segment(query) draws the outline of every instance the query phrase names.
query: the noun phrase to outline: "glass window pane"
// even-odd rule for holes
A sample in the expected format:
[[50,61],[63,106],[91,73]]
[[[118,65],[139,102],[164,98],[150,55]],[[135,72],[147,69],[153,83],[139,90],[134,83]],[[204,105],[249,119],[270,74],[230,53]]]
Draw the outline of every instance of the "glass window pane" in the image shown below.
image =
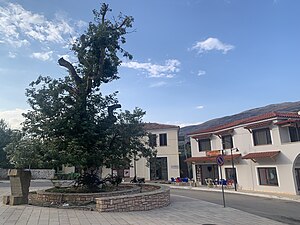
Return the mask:
[[161,146],[167,146],[167,134],[165,133],[161,134],[159,134],[160,147]]
[[233,144],[232,137],[231,135],[225,135],[227,136],[222,136],[222,143],[223,149],[229,149],[233,148]]
[[211,150],[211,146],[210,139],[203,139],[198,141],[199,151],[204,151]]
[[253,130],[252,132],[253,134],[254,145],[261,145],[272,144],[270,130],[269,128],[264,128],[262,129]]
[[300,141],[300,128],[296,127],[289,127],[289,131],[291,143],[292,142]]
[[262,185],[267,185],[278,186],[278,182],[276,169],[275,167],[271,167],[269,168],[258,168],[259,184]]

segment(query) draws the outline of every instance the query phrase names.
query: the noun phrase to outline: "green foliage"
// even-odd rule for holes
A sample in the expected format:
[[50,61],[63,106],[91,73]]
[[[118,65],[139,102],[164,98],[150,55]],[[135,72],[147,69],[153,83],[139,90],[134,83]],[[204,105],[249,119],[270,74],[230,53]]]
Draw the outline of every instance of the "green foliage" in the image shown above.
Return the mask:
[[106,83],[118,78],[118,69],[117,69],[121,62],[117,54],[120,53],[125,57],[132,59],[131,55],[120,46],[126,43],[125,34],[127,33],[127,29],[132,27],[133,18],[129,16],[119,15],[116,22],[112,22],[106,18],[107,14],[111,10],[107,4],[102,4],[100,11],[95,10],[93,11],[95,23],[90,23],[86,32],[80,36],[80,37],[75,43],[72,48],[78,58],[79,62],[77,69],[77,72],[83,75],[84,80],[91,79],[93,87],[98,87],[102,83]]
[[45,151],[44,146],[41,142],[36,139],[25,137],[23,133],[21,131],[17,131],[12,135],[12,139],[11,143],[6,146],[5,151],[7,152],[7,156],[9,159],[11,164],[16,168],[45,168],[45,164],[44,164],[42,156],[44,152]]
[[145,114],[146,113],[139,108],[136,108],[132,113],[127,110],[118,114],[117,118],[117,122],[108,130],[107,141],[108,143],[106,151],[104,151],[105,156],[103,157],[106,159],[104,163],[108,167],[112,166],[118,168],[122,168],[122,166],[128,166],[132,158],[137,158],[141,157],[150,158],[153,154],[153,148],[148,147],[143,140],[147,135],[146,131],[144,130],[144,126],[142,122],[142,119]]
[[39,77],[36,81],[32,82],[26,92],[29,104],[32,110],[25,114],[24,130],[27,138],[17,147],[12,148],[11,153],[15,151],[19,153],[14,158],[15,165],[26,166],[22,160],[25,149],[22,150],[22,145],[26,146],[26,152],[37,160],[29,164],[40,165],[40,160],[47,166],[56,166],[60,164],[67,164],[77,166],[83,169],[84,173],[81,184],[91,189],[95,188],[98,184],[94,172],[99,166],[116,167],[127,165],[133,157],[151,157],[152,149],[144,146],[143,138],[146,134],[141,123],[145,112],[137,108],[132,113],[128,111],[117,113],[113,111],[120,107],[115,93],[103,97],[100,88],[101,84],[110,82],[118,78],[118,67],[121,62],[119,56],[133,58],[130,54],[121,47],[126,41],[125,36],[127,29],[132,27],[133,18],[120,14],[116,20],[107,20],[107,13],[111,11],[107,4],[102,4],[100,11],[93,10],[95,18],[94,23],[90,22],[86,32],[73,44],[72,49],[78,59],[78,64],[74,65],[62,58],[58,60],[59,65],[66,68],[70,75],[60,79],[53,79],[49,77]]
[[11,166],[8,159],[7,160],[7,155],[4,149],[12,140],[13,131],[9,128],[6,122],[2,119],[0,119],[0,168],[7,168],[11,167]]

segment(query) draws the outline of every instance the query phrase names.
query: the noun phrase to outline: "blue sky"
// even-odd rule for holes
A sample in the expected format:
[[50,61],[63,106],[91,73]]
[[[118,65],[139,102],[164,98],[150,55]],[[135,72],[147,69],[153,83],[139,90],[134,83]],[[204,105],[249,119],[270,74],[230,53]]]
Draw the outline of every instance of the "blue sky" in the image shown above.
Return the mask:
[[[147,111],[145,121],[183,125],[200,123],[218,117],[234,114],[241,111],[274,103],[299,100],[300,62],[300,42],[299,15],[300,1],[294,0],[172,0],[153,0],[149,1],[133,0],[111,0],[107,2],[113,10],[110,16],[122,13],[133,16],[135,20],[132,32],[127,35],[127,44],[123,47],[135,57],[132,61],[125,60],[119,70],[120,79],[102,87],[104,94],[119,90],[118,97],[123,109],[132,109],[137,106]],[[93,19],[92,10],[100,7],[100,1],[64,0],[38,1],[34,0],[18,1],[0,0],[0,118],[4,118],[13,126],[20,121],[20,113],[26,111],[29,107],[26,102],[25,88],[40,75],[49,75],[56,78],[66,76],[66,71],[58,66],[57,61],[59,57],[64,56],[75,62],[73,55],[68,46],[74,38],[84,31],[89,21]]]

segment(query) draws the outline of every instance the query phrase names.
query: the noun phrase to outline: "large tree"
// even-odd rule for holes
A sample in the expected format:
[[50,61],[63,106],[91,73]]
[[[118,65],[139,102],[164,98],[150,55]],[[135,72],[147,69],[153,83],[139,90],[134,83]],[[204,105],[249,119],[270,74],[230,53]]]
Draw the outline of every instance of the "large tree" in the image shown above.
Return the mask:
[[141,120],[144,112],[138,108],[131,113],[127,111],[118,114],[114,110],[121,107],[116,97],[116,93],[106,96],[102,95],[100,87],[103,83],[107,83],[119,78],[118,73],[118,67],[121,62],[121,57],[133,58],[130,54],[121,47],[126,41],[125,36],[128,29],[132,27],[133,17],[120,15],[112,20],[107,19],[107,13],[111,11],[107,4],[102,4],[100,11],[94,10],[94,22],[90,22],[86,32],[79,37],[73,45],[72,49],[78,59],[78,64],[73,64],[61,57],[58,61],[59,65],[68,70],[69,75],[60,79],[53,79],[49,77],[39,77],[36,81],[32,82],[26,92],[32,110],[24,115],[26,119],[23,127],[29,137],[40,139],[50,152],[45,152],[44,161],[80,166],[88,174],[100,166],[108,166],[130,160],[134,154],[149,157],[152,153],[150,148],[144,147],[142,138],[145,134]]

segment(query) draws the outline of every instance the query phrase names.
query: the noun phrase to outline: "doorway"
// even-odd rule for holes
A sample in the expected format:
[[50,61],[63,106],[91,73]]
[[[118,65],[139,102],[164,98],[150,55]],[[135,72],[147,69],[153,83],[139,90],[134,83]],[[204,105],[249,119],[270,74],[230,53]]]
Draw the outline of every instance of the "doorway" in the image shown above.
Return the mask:
[[237,183],[236,171],[236,168],[225,168],[225,172],[226,180],[234,180],[237,185],[238,181]]
[[300,168],[295,168],[295,175],[297,187],[298,193],[300,193]]
[[203,186],[206,182],[205,181],[205,179],[209,178],[213,180],[218,179],[219,179],[218,168],[219,167],[215,164],[203,164],[201,165],[196,165],[196,173],[197,181],[201,181],[201,183]]
[[168,180],[168,170],[167,157],[155,157],[150,160],[150,180]]

